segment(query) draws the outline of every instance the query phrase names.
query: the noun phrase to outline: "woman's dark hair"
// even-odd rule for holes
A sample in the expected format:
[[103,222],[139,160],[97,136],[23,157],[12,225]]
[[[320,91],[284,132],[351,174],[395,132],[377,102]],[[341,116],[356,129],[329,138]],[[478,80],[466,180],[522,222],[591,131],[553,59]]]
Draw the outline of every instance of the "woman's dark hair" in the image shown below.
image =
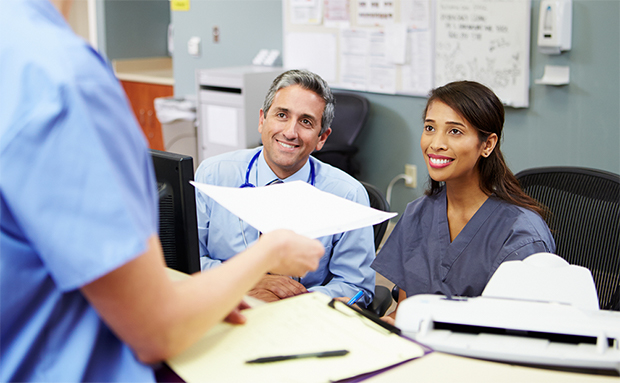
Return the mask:
[[[547,210],[534,199],[523,192],[518,181],[506,164],[500,149],[504,119],[504,108],[501,102],[492,90],[479,83],[471,81],[460,81],[447,84],[431,91],[424,113],[424,120],[429,107],[435,100],[444,103],[456,112],[470,124],[477,129],[480,143],[485,142],[490,135],[495,133],[498,138],[495,148],[488,157],[480,157],[478,164],[480,176],[480,188],[488,195],[494,194],[498,198],[512,204],[532,210],[545,218]],[[430,179],[429,187],[424,194],[433,195],[439,192],[441,184],[434,180]]]

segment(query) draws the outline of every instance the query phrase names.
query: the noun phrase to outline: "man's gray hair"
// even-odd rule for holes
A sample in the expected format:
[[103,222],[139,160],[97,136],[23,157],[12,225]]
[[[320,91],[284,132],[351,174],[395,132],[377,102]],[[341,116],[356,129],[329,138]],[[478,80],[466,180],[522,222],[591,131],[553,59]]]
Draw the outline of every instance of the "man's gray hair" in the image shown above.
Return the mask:
[[272,83],[263,103],[263,112],[266,116],[272,104],[278,90],[293,85],[299,85],[304,89],[312,91],[322,98],[325,102],[325,106],[323,112],[321,122],[321,129],[319,135],[322,135],[331,125],[334,115],[334,110],[335,100],[329,86],[321,77],[316,74],[306,70],[289,70],[278,76]]

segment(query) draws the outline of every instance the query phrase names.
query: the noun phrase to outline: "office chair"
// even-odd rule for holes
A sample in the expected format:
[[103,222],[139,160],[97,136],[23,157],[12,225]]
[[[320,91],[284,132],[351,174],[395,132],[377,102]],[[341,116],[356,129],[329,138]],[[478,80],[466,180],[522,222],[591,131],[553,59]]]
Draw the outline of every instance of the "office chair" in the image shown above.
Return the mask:
[[[390,291],[387,287],[379,285],[375,285],[375,297],[367,309],[379,316],[383,316],[392,303],[392,299]],[[367,191],[370,201],[370,206],[376,209],[388,212],[390,211],[389,205],[386,199],[378,188],[371,184],[361,181],[360,182]],[[375,251],[377,251],[385,233],[389,222],[388,220],[387,220],[373,226],[374,235]]]
[[318,159],[342,170],[353,176],[359,172],[359,166],[354,160],[354,155],[357,153],[358,149],[353,143],[367,120],[369,108],[369,101],[364,97],[358,94],[349,92],[333,92],[336,101],[335,106],[335,115],[331,126],[332,132],[321,150],[313,152],[313,156]]
[[[390,208],[389,204],[384,196],[380,190],[373,185],[362,181],[359,182],[365,187],[368,194],[370,202],[371,207],[382,211],[389,212]],[[385,233],[389,222],[388,220],[387,220],[373,226],[374,236],[375,250],[377,251]]]
[[524,192],[534,198],[549,209],[549,215],[546,219],[556,243],[556,253],[570,263],[586,267],[592,272],[598,294],[600,309],[620,310],[620,175],[599,170],[575,167],[548,167],[529,169],[519,172],[516,176]]

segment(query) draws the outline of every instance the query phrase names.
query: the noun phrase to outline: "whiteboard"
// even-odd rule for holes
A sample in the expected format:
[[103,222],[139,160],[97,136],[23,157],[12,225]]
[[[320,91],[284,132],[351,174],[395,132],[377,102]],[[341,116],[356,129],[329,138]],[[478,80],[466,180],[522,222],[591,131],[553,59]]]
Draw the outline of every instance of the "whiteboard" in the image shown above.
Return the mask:
[[[288,68],[305,68],[321,75],[334,88],[390,94],[426,97],[430,90],[452,81],[469,80],[481,82],[493,90],[505,105],[516,107],[529,107],[529,73],[531,0],[283,0],[283,65]],[[368,12],[365,6],[377,4],[377,12]],[[375,16],[381,16],[381,23],[371,20]]]
[[531,0],[437,0],[435,19],[435,87],[441,86],[453,81],[464,80],[473,80],[484,84],[493,90],[505,105],[516,107],[529,107],[529,53]]

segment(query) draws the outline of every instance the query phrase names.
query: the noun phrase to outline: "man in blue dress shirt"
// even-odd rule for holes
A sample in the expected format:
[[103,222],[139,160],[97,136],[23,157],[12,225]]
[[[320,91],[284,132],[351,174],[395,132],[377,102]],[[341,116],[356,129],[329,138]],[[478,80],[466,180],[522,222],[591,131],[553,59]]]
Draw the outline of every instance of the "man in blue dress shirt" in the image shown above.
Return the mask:
[[[319,189],[368,206],[370,201],[364,187],[356,180],[344,172],[309,156],[313,151],[321,149],[331,132],[330,126],[334,115],[334,99],[328,84],[317,75],[309,71],[293,70],[284,73],[274,80],[269,90],[260,113],[258,130],[261,134],[263,147],[236,151],[205,159],[197,170],[196,181],[204,183],[229,187],[245,187],[264,186],[274,182],[306,181]],[[371,302],[374,294],[375,272],[369,267],[375,255],[372,227],[368,227],[347,232],[319,238],[326,250],[318,269],[297,281],[287,277],[267,274],[249,294],[267,301],[271,301],[296,295],[308,291],[320,291],[332,297],[351,297],[361,290],[365,293],[359,303],[364,306]],[[202,193],[197,193],[197,202],[201,265],[203,270],[212,268],[229,259],[259,238],[259,232]],[[274,209],[282,209],[292,214],[296,214],[295,206],[273,206]]]

